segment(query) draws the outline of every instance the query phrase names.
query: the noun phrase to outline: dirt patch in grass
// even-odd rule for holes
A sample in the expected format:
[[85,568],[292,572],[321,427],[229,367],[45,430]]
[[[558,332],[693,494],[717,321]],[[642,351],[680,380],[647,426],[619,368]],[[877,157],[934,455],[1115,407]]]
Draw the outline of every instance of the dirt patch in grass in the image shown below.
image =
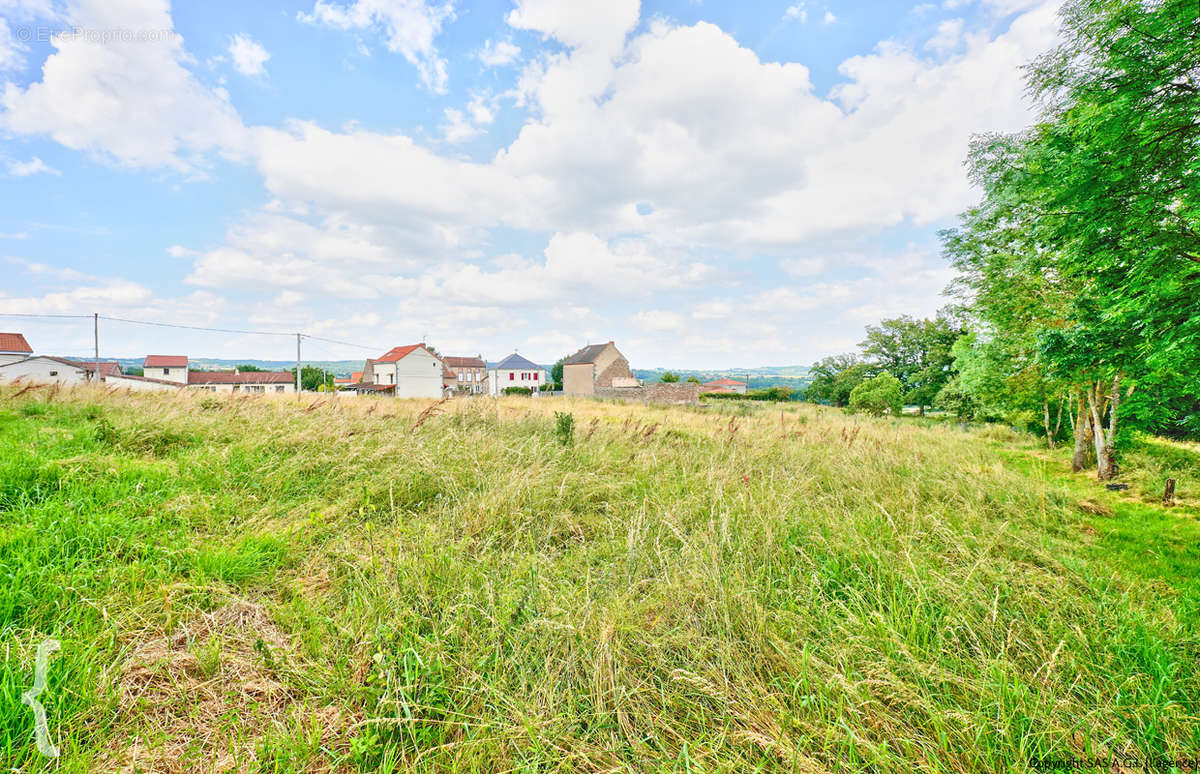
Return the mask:
[[127,731],[117,738],[100,770],[127,772],[237,772],[252,770],[259,756],[254,741],[283,734],[291,727],[318,728],[323,748],[341,748],[353,720],[335,706],[314,707],[304,703],[301,693],[287,684],[286,675],[291,668],[292,650],[286,636],[276,627],[264,607],[239,599],[196,619],[169,635],[155,638],[138,645],[125,663],[119,680],[119,710]]

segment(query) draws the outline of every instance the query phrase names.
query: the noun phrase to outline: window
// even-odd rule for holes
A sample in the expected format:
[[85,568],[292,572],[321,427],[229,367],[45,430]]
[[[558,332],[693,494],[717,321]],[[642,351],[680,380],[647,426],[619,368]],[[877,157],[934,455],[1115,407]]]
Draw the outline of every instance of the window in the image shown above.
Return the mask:
[[515,379],[515,373],[513,372],[509,372],[510,381],[514,381]]
[[281,385],[277,386],[276,385],[275,391],[278,392],[284,392],[285,390],[285,386]]
[[51,376],[57,376],[59,371],[53,370],[49,372],[50,377]]
[[163,368],[163,375],[165,376],[169,375],[171,369],[167,368]]
[[537,372],[534,372],[533,375],[533,381],[538,381],[538,376],[539,376]]

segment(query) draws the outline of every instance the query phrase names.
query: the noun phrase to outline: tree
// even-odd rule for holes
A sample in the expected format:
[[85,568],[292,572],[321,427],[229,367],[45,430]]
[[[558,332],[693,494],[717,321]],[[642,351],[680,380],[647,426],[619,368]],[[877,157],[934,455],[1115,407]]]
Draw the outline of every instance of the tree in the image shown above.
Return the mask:
[[907,315],[883,321],[877,326],[868,326],[866,339],[860,344],[864,355],[900,381],[903,387],[905,400],[917,405],[921,415],[953,374],[953,357],[950,349],[963,331],[961,323],[945,313],[941,313],[934,319],[915,319]]
[[854,411],[860,411],[875,416],[881,416],[889,412],[894,416],[899,416],[902,411],[902,385],[900,381],[886,371],[861,383],[852,390],[850,398],[850,408]]
[[688,377],[685,381],[688,383],[701,384],[700,379],[693,375]]
[[[326,389],[332,389],[334,385],[334,379],[333,374],[315,366],[306,365],[302,367],[301,376],[301,385],[303,390],[308,391],[317,391],[324,385]],[[292,368],[287,371],[295,377],[295,368]]]
[[844,354],[824,358],[813,365],[810,370],[811,382],[805,392],[805,399],[811,402],[828,404],[840,407],[848,406],[851,391],[859,384],[877,373],[879,368],[874,364],[865,362],[857,354]]
[[[266,369],[250,364],[242,364],[235,367],[238,372],[264,372]],[[294,374],[294,369],[291,370]]]
[[566,357],[561,357],[553,365],[550,372],[552,381],[560,385],[563,381],[564,364]]
[[678,375],[670,371],[666,371],[660,376],[660,381],[664,383],[677,383],[680,379]]

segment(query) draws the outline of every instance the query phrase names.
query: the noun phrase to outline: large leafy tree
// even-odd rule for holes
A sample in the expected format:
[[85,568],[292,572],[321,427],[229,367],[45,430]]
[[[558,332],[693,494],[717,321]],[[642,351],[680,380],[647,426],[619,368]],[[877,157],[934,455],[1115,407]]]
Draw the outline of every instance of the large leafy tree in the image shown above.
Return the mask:
[[877,374],[880,369],[874,363],[866,362],[858,354],[843,354],[824,358],[813,365],[810,370],[811,381],[805,391],[805,400],[816,403],[824,403],[840,407],[848,406],[852,390],[861,383]]
[[[1200,358],[1200,7],[1194,0],[1131,2],[1127,0],[1069,0],[1062,10],[1063,43],[1030,67],[1030,88],[1043,110],[1042,121],[1021,135],[983,138],[974,145],[970,162],[975,181],[983,188],[984,200],[946,240],[947,251],[959,268],[984,332],[1014,349],[1007,379],[1025,373],[1050,392],[1059,384],[1074,396],[1077,468],[1089,440],[1093,442],[1100,477],[1114,475],[1121,430],[1150,416],[1145,401],[1129,400],[1139,384],[1196,392]],[[1166,373],[1190,374],[1182,379],[1163,379]]]
[[935,319],[916,319],[907,315],[883,321],[877,326],[868,326],[866,338],[860,345],[864,354],[882,370],[891,374],[901,383],[903,398],[908,403],[917,404],[922,415],[952,376],[953,356],[950,350],[963,331],[959,322],[948,314],[939,314]]

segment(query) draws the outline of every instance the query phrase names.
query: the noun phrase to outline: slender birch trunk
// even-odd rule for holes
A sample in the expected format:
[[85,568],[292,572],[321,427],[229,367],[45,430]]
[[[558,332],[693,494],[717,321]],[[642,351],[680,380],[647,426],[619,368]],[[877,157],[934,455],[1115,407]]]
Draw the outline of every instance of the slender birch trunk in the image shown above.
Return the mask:
[[1049,405],[1047,400],[1043,400],[1043,418],[1044,430],[1048,449],[1053,450],[1055,447],[1053,434],[1051,426],[1050,413]]
[[1090,415],[1088,411],[1087,400],[1078,388],[1074,388],[1071,393],[1075,403],[1075,410],[1073,423],[1074,435],[1074,450],[1072,460],[1072,470],[1077,473],[1086,469],[1089,463],[1089,445],[1092,439],[1092,432]]
[[[1113,394],[1106,399],[1102,382],[1089,383],[1087,394],[1088,398],[1088,405],[1094,429],[1093,440],[1096,453],[1097,475],[1099,480],[1109,480],[1117,474],[1114,445],[1116,426],[1116,411],[1119,405],[1119,393],[1120,377],[1116,376],[1113,382]],[[1103,420],[1106,412],[1109,416],[1109,426],[1105,428]]]

